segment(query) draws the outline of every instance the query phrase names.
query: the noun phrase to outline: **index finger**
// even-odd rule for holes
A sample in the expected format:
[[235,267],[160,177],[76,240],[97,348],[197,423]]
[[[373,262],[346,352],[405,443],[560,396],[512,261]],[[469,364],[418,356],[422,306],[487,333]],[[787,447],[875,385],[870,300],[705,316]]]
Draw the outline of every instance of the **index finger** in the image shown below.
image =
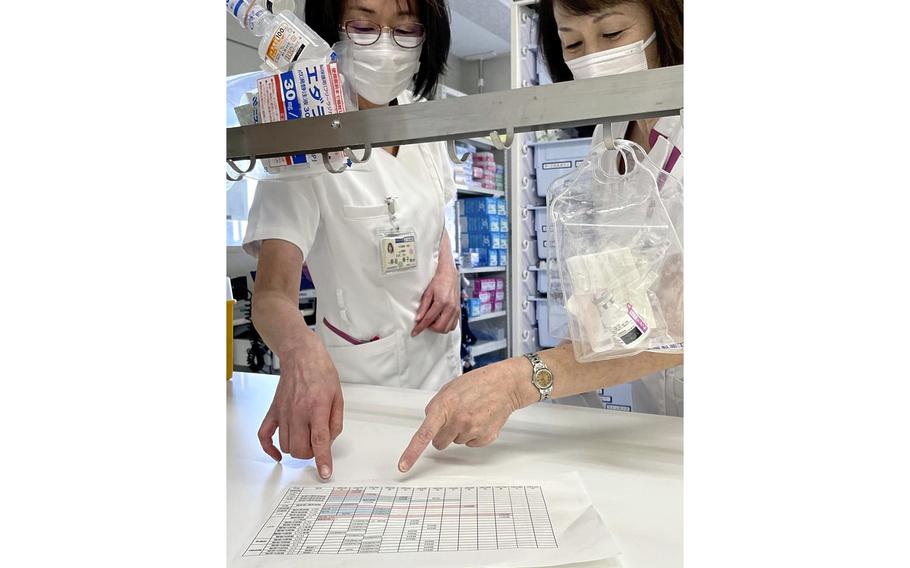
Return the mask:
[[445,424],[445,414],[435,406],[431,404],[427,411],[427,416],[411,440],[408,446],[401,456],[398,467],[402,473],[406,473],[413,465],[422,454],[438,432]]
[[313,415],[310,425],[311,446],[314,454],[319,476],[323,479],[329,479],[332,474],[333,464],[331,452],[331,445],[332,441],[330,433],[329,421],[330,419],[328,411],[322,410]]

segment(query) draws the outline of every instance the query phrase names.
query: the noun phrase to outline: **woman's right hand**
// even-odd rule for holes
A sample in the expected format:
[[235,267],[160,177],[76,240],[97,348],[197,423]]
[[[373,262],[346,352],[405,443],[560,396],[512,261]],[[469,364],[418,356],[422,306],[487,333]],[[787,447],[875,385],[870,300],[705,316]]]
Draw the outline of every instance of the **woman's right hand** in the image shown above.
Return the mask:
[[[315,456],[318,473],[322,479],[329,479],[333,470],[331,445],[342,431],[343,415],[343,400],[338,373],[321,341],[313,334],[304,344],[279,356],[281,364],[280,379],[271,405],[257,434],[263,450],[276,461],[281,461],[283,453],[299,459],[309,459]],[[275,448],[272,438],[276,429],[279,433],[280,452]]]

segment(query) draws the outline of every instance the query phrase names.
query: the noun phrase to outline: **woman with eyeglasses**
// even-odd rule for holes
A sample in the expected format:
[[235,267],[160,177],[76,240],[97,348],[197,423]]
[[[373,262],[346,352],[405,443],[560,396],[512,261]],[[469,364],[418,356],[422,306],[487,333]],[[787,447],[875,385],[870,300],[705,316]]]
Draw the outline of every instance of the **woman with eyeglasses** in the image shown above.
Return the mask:
[[[263,450],[278,462],[284,454],[306,459],[315,457],[319,476],[329,478],[332,472],[331,444],[342,430],[343,399],[340,381],[436,390],[453,377],[461,374],[459,279],[444,222],[445,204],[455,198],[455,185],[444,142],[375,149],[369,162],[352,165],[340,175],[321,170],[294,180],[268,180],[258,183],[243,248],[259,259],[252,305],[252,322],[280,361],[280,378],[275,396],[258,432]],[[304,21],[330,44],[347,39],[352,45],[353,80],[360,110],[412,103],[432,95],[445,68],[450,42],[449,16],[445,0],[307,0]],[[310,330],[298,310],[299,281],[305,261],[318,293],[316,331]],[[279,436],[278,449],[271,441],[276,429]]]
[[[410,469],[430,443],[441,450],[453,443],[476,447],[492,443],[513,411],[545,399],[566,397],[632,382],[633,406],[637,411],[678,416],[683,415],[683,354],[644,352],[634,356],[583,364],[576,362],[570,342],[532,355],[514,357],[465,374],[446,384],[427,406],[425,420],[399,459],[399,469],[404,472]],[[554,82],[582,79],[682,64],[683,13],[681,0],[539,0],[539,47]],[[612,124],[612,136],[636,142],[649,152],[649,159],[682,180],[682,130],[679,116]],[[594,132],[595,150],[603,150],[601,131],[599,126]]]

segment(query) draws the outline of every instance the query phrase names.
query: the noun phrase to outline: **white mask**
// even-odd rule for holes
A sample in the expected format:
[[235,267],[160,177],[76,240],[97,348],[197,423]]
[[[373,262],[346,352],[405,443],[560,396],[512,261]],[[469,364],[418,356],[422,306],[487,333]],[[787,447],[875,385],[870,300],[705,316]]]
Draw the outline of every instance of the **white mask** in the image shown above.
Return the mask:
[[648,68],[645,50],[656,38],[656,31],[645,41],[639,41],[632,44],[594,53],[565,62],[573,74],[574,79],[581,79],[592,78],[643,70]]
[[368,46],[352,45],[353,54],[354,86],[358,94],[374,104],[384,105],[397,97],[407,88],[420,66],[421,47],[409,49],[398,46],[387,33],[383,33],[377,42]]

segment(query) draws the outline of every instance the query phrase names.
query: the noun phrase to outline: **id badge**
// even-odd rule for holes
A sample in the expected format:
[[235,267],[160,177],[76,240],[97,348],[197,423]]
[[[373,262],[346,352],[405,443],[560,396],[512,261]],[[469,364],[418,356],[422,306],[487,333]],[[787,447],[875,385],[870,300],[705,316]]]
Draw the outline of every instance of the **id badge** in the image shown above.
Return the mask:
[[412,229],[388,229],[378,231],[379,248],[382,274],[388,274],[409,271],[417,268],[417,247],[416,232]]

